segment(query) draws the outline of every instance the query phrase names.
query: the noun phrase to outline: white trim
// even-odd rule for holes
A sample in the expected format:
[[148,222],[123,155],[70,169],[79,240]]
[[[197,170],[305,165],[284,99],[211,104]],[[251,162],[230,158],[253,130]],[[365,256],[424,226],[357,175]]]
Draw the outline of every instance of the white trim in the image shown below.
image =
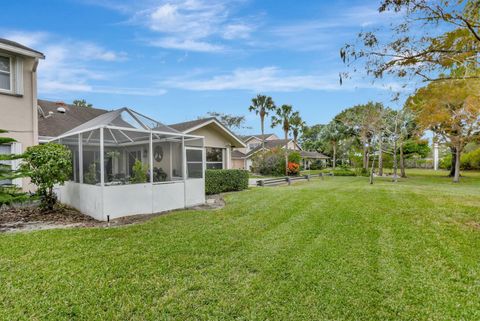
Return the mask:
[[0,71],[1,74],[7,74],[9,75],[10,89],[8,89],[0,88],[0,93],[15,94],[14,81],[15,70],[14,65],[14,57],[10,55],[2,53],[0,53],[0,57],[8,58],[9,62],[9,70],[8,72],[2,71]]
[[14,53],[20,54],[25,56],[30,57],[45,59],[45,57],[43,54],[24,49],[14,46],[2,43],[0,43],[0,49]]
[[224,131],[237,142],[242,146],[240,147],[246,147],[245,143],[241,140],[235,135],[227,128],[216,119],[215,118],[206,121],[198,125],[188,129],[183,132],[187,134],[194,131],[211,124],[213,123],[220,127],[223,131]]

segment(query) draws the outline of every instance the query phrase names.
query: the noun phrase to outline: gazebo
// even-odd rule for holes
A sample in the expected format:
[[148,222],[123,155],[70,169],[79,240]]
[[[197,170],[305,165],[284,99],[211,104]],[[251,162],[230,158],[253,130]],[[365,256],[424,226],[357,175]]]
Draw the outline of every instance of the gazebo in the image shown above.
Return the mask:
[[59,201],[99,220],[106,220],[131,215],[156,213],[205,203],[205,184],[204,177],[205,161],[203,137],[183,134],[161,123],[127,108],[122,108],[101,115],[83,124],[52,140],[71,149],[73,169],[71,180],[56,189]]

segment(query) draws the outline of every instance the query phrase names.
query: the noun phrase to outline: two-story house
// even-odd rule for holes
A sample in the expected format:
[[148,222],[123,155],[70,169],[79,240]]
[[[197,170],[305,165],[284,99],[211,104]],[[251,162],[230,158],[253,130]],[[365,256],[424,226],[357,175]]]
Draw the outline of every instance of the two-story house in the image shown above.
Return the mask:
[[[10,145],[6,145],[0,146],[0,153],[21,153],[28,147],[38,143],[37,88],[37,68],[40,59],[46,58],[42,53],[12,41],[0,38],[0,129],[8,130],[8,133],[3,135],[14,138],[17,142]],[[28,180],[16,180],[13,183],[27,190]],[[18,161],[14,161],[9,164],[14,167],[18,166]]]

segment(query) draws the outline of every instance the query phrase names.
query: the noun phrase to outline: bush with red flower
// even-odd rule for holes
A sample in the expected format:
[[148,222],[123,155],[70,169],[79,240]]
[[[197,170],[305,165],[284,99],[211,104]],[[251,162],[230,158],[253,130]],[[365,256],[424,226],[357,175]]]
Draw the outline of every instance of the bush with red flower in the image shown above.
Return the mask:
[[298,175],[298,174],[300,171],[300,165],[296,163],[292,162],[289,162],[288,165],[288,171],[289,175],[293,176]]

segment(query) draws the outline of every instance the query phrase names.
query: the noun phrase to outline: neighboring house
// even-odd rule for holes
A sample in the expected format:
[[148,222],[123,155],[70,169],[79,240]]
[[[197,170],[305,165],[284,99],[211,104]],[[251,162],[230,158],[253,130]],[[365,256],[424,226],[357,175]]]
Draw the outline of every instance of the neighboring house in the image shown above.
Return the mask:
[[[9,132],[3,135],[16,139],[18,143],[14,143],[10,146],[0,146],[0,153],[13,153],[15,154],[24,152],[27,147],[38,144],[37,93],[37,68],[40,59],[46,58],[42,53],[12,41],[0,38],[0,129],[4,129]],[[29,181],[26,179],[19,179],[11,182],[26,190],[28,189]],[[14,161],[9,164],[15,168],[19,166],[19,161]]]
[[247,147],[245,143],[241,139],[214,117],[210,117],[186,122],[168,125],[171,127],[183,133],[205,137],[206,161],[206,169],[229,169],[236,168],[232,153],[234,149],[243,149]]
[[[308,168],[312,161],[317,160],[327,160],[329,157],[315,151],[303,151],[300,145],[294,142],[293,139],[279,139],[279,137],[274,134],[267,134],[263,135],[254,135],[243,137],[246,147],[242,149],[235,149],[232,156],[234,168],[241,169],[251,170],[254,156],[263,150],[271,150],[275,148],[286,149],[292,151],[298,151],[302,157],[304,168]],[[263,139],[265,142],[265,149],[263,149]]]

